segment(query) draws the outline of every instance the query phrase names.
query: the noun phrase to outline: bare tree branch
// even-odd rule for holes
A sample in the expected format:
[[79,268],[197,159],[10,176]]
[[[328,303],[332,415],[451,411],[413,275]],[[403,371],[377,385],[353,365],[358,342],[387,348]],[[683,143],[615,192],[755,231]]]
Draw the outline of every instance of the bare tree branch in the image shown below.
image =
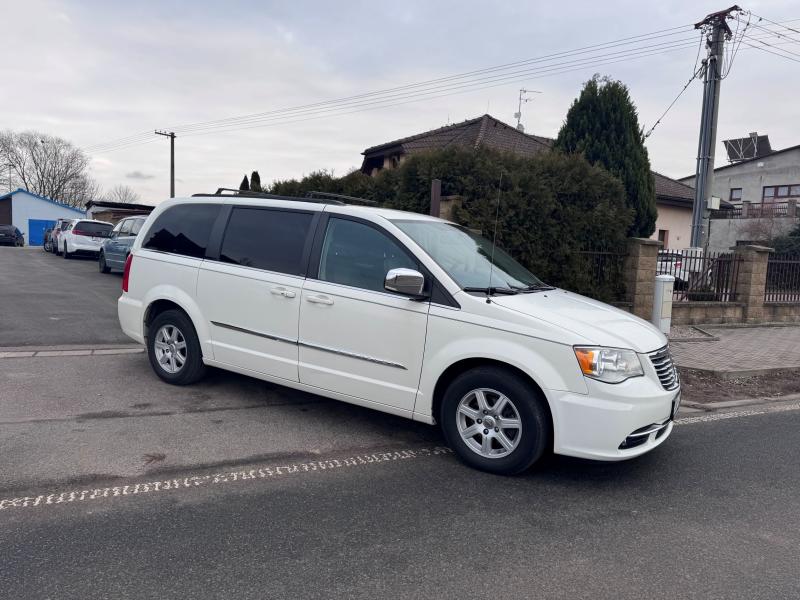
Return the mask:
[[[1,175],[9,186],[19,186],[31,192],[63,202],[71,206],[81,206],[91,199],[99,197],[100,187],[88,174],[89,158],[79,149],[64,139],[32,131],[18,133],[9,130],[0,132],[0,162],[4,167],[5,172]],[[9,169],[11,174],[9,182]]]
[[130,203],[136,203],[140,201],[140,195],[129,186],[120,184],[113,187],[104,195],[105,199],[111,202]]

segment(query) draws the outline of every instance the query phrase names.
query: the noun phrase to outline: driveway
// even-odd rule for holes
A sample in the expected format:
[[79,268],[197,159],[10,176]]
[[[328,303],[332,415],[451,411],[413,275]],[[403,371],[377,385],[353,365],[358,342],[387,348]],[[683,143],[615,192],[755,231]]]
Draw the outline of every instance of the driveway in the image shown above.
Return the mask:
[[35,247],[16,248],[0,246],[0,347],[102,344],[128,344],[133,342],[120,329],[117,316],[116,301],[121,292],[121,277],[118,273],[103,275],[98,272],[97,261],[91,258],[77,258],[66,260]]

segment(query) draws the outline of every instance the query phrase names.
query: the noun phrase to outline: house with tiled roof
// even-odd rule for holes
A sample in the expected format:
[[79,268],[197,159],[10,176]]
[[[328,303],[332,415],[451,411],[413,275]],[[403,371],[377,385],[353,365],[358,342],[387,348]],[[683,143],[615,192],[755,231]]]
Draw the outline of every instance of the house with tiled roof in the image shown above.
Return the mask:
[[394,168],[401,164],[406,156],[414,153],[453,147],[477,148],[482,146],[525,156],[531,156],[549,150],[553,140],[544,137],[528,134],[487,114],[479,117],[388,142],[368,148],[363,153],[362,172],[372,176],[384,168]]
[[655,182],[657,213],[656,227],[651,239],[657,239],[662,242],[664,248],[677,249],[682,249],[690,246],[692,216],[694,197],[694,188],[652,170]]
[[[364,149],[361,171],[373,176],[383,169],[392,169],[400,165],[407,156],[415,153],[452,147],[477,148],[482,146],[526,156],[531,156],[550,150],[555,140],[551,138],[526,133],[485,113],[479,117],[395,140]],[[658,216],[653,239],[658,239],[667,247],[679,249],[689,246],[694,189],[686,184],[654,172]]]

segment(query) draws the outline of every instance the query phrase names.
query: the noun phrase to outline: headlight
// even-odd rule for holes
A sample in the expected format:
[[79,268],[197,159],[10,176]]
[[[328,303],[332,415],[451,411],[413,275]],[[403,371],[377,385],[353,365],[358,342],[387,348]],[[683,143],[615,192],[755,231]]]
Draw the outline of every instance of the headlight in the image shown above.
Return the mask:
[[619,383],[630,378],[643,375],[643,370],[638,356],[634,351],[622,349],[597,347],[575,347],[574,351],[582,372],[585,376],[609,383]]

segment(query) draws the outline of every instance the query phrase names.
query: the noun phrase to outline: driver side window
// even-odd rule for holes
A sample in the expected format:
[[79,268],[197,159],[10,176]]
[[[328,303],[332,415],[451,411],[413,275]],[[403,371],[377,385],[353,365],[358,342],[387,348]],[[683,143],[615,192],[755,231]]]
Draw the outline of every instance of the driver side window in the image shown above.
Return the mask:
[[384,281],[388,271],[395,268],[419,269],[419,265],[393,240],[378,229],[362,223],[341,218],[331,217],[328,222],[321,253],[318,278],[323,281],[374,291],[385,292]]

